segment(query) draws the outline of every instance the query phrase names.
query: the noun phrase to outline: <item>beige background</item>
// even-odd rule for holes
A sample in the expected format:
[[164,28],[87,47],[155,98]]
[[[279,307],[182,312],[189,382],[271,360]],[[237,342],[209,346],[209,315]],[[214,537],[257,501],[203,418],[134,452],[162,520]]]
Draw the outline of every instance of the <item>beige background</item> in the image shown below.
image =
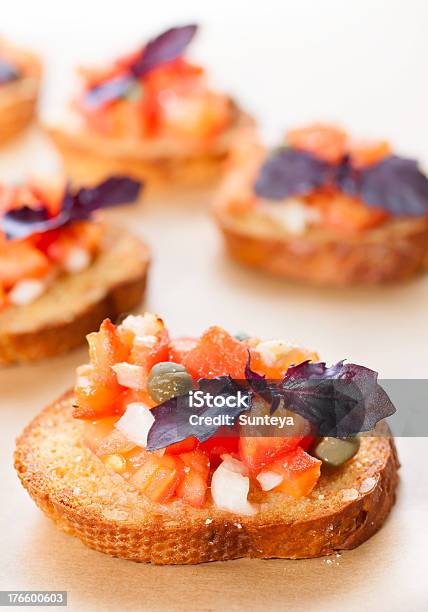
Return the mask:
[[[195,17],[207,23],[206,32],[195,46],[195,56],[203,57],[213,69],[218,82],[233,89],[262,120],[262,131],[270,139],[287,125],[318,117],[337,118],[354,129],[391,138],[401,150],[427,158],[428,42],[424,31],[428,16],[428,5],[423,1],[393,2],[271,2],[244,14],[244,2],[216,2],[204,7],[193,1],[144,3],[120,2],[125,9],[106,10],[105,3],[76,1],[68,8],[43,0],[37,3],[14,2],[2,16],[2,31],[32,42],[50,62],[43,113],[49,114],[56,110],[56,101],[65,95],[69,69],[75,61],[112,54],[115,49],[124,48],[159,26]],[[74,367],[87,358],[84,348],[62,358],[32,366],[0,370],[1,445],[0,450],[2,485],[0,524],[2,549],[0,576],[0,589],[68,589],[71,609],[224,610],[260,609],[325,610],[427,610],[426,568],[428,493],[426,465],[426,440],[398,440],[402,477],[397,504],[382,531],[358,549],[334,558],[305,561],[239,561],[192,567],[153,567],[112,559],[83,547],[79,542],[57,531],[37,510],[18,482],[11,465],[14,438],[35,413],[73,383]],[[108,213],[148,239],[154,255],[145,307],[160,312],[175,335],[199,333],[210,324],[219,323],[231,331],[245,330],[264,337],[280,337],[316,349],[328,361],[347,358],[378,370],[382,377],[426,377],[428,277],[422,277],[402,286],[367,290],[314,290],[263,277],[227,261],[208,211],[210,192],[147,195],[142,205]],[[33,129],[26,138],[0,153],[0,177],[17,178],[31,169],[54,167],[55,159],[45,140]],[[254,65],[267,67],[254,78]]]

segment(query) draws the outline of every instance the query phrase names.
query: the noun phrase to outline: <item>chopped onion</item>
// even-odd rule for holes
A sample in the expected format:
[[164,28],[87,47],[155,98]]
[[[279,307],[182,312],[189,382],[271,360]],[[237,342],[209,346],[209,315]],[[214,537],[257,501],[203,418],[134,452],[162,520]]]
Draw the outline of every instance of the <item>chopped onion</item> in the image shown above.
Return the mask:
[[27,279],[17,282],[9,294],[9,298],[12,303],[16,305],[26,305],[36,300],[46,289],[46,285],[44,281],[33,279]]
[[[213,474],[211,484],[211,492],[215,505],[220,508],[241,515],[254,515],[257,509],[249,502],[247,498],[249,490],[249,478],[229,467],[235,468],[238,466],[231,464],[227,458],[217,469]],[[240,461],[232,460],[239,464]]]
[[111,366],[116,374],[118,383],[123,386],[134,389],[139,389],[143,388],[143,367],[138,365],[130,364],[126,362],[122,362]]
[[269,491],[273,489],[279,485],[283,481],[283,477],[275,472],[267,470],[259,473],[256,477],[260,484],[263,491]]
[[137,336],[145,336],[149,335],[154,336],[163,329],[163,322],[157,315],[150,313],[146,313],[143,315],[129,315],[124,319],[120,325],[120,327],[131,331]]
[[306,230],[309,223],[319,221],[319,216],[318,211],[314,208],[307,205],[303,202],[295,198],[290,198],[282,204],[269,205],[269,213],[272,218],[284,227],[285,230],[294,235],[302,235]]
[[74,247],[68,252],[63,264],[65,270],[70,273],[77,273],[86,269],[89,265],[91,261],[91,257],[89,252],[85,249],[81,247]]
[[243,462],[238,460],[234,458],[228,454],[224,454],[220,456],[222,457],[223,463],[224,468],[229,470],[240,474],[244,476],[248,476],[249,472],[248,468]]
[[147,438],[149,431],[155,420],[153,415],[149,408],[142,402],[135,402],[127,405],[126,411],[122,417],[116,422],[115,427],[127,437],[130,441],[135,443],[138,446],[145,448],[147,445]]
[[135,337],[133,342],[134,346],[142,346],[148,348],[152,348],[157,345],[158,340],[156,336],[152,335],[147,335],[143,336],[137,336]]
[[265,364],[270,367],[274,366],[278,359],[291,350],[293,346],[283,341],[278,340],[261,341],[256,347],[256,349],[260,354]]

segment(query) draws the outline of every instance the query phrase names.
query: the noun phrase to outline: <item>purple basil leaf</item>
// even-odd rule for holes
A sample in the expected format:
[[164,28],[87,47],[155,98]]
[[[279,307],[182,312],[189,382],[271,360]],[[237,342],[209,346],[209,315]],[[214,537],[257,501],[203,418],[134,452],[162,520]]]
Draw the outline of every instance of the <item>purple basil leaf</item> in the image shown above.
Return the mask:
[[118,176],[109,178],[93,188],[82,188],[74,194],[67,188],[59,214],[53,217],[49,217],[47,209],[43,207],[35,209],[26,206],[8,211],[0,219],[0,228],[5,232],[8,239],[17,239],[24,238],[33,234],[46,232],[63,226],[72,221],[88,219],[96,209],[129,203],[137,198],[142,187],[142,183],[127,177]]
[[332,167],[323,161],[316,158],[309,153],[286,147],[281,147],[268,156],[261,168],[255,184],[255,192],[257,196],[272,200],[277,200],[295,195],[305,195],[322,186],[326,185],[332,177]]
[[94,109],[113,101],[126,96],[129,92],[134,83],[134,78],[128,75],[122,75],[110,79],[91,89],[85,94],[84,101],[88,109]]
[[124,176],[115,176],[107,179],[95,187],[91,188],[82,188],[74,195],[74,203],[71,213],[71,220],[86,219],[96,209],[125,204],[133,201],[138,197],[141,187],[140,182]]
[[289,368],[281,384],[281,393],[287,408],[295,412],[316,426],[319,435],[344,437],[371,430],[381,420],[395,413],[395,409],[387,395],[377,382],[377,373],[365,367],[350,363],[344,364],[342,361],[328,368],[325,363],[314,363],[307,361]]
[[334,168],[333,184],[337,186],[339,190],[353,197],[359,197],[359,171],[352,167],[350,163],[350,159],[349,155],[345,155],[340,164]]
[[169,29],[147,43],[140,55],[131,67],[131,71],[136,77],[140,77],[159,65],[169,62],[180,57],[184,52],[196,33],[197,29],[197,25],[186,25],[188,26],[177,27]]
[[63,224],[63,221],[59,222],[59,219],[63,217],[61,214],[54,218],[49,219],[48,210],[44,207],[35,209],[24,205],[23,207],[6,212],[0,220],[0,228],[5,232],[7,239],[22,239],[34,233],[43,232],[56,228]]
[[357,195],[368,205],[382,208],[395,215],[402,216],[417,216],[428,214],[428,178],[419,168],[416,160],[402,158],[397,156],[390,156],[378,163],[362,170],[358,173],[353,186],[351,187],[345,185],[342,187],[348,194],[353,195],[352,190],[357,191]]
[[[190,415],[213,417],[225,415],[230,415],[231,420],[235,419],[243,412],[250,408],[244,406],[226,407],[209,406],[206,402],[200,407],[190,407],[190,393],[169,400],[152,409],[152,413],[156,420],[149,431],[147,449],[151,451],[163,448],[185,439],[190,436],[195,436],[201,443],[213,436],[221,426],[217,424],[207,425],[192,425],[189,421]],[[221,376],[211,379],[200,379],[198,383],[199,389],[205,394],[210,393],[214,396],[231,397],[237,397],[239,393],[247,398],[248,404],[251,408],[251,394],[240,386],[229,376]]]
[[20,77],[20,73],[16,66],[15,66],[6,60],[0,58],[0,84],[4,84],[16,80]]

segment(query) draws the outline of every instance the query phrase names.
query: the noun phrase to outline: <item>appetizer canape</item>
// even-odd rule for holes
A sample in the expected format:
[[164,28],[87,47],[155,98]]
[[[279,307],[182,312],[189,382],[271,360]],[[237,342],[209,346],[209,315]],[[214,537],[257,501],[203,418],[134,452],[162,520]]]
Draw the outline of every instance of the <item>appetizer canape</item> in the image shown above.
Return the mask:
[[74,190],[62,179],[34,180],[22,185],[0,186],[0,364],[38,359],[64,352],[84,342],[86,334],[95,329],[106,316],[114,317],[136,306],[143,296],[149,258],[147,247],[131,234],[105,222],[95,213],[96,209],[127,203],[136,200],[142,184],[127,177],[111,177],[95,187]]
[[230,97],[212,90],[207,83],[204,69],[184,58],[187,47],[196,33],[197,26],[189,25],[167,30],[136,51],[118,59],[106,68],[81,70],[83,86],[72,106],[72,113],[58,126],[51,125],[48,129],[64,160],[69,173],[80,180],[98,178],[114,172],[130,173],[150,181],[176,181],[189,184],[202,183],[218,174],[222,161],[228,152],[236,130],[240,125],[252,123]]
[[393,153],[388,143],[355,141],[339,127],[317,124],[288,132],[284,145],[267,152],[252,135],[243,137],[237,145],[215,204],[215,213],[231,255],[245,264],[293,280],[314,284],[340,285],[377,284],[404,280],[423,270],[428,262],[428,179],[414,160],[401,157]]
[[40,61],[36,56],[29,52],[12,46],[0,38],[0,144],[4,143],[25,129],[32,121],[36,113],[37,102],[42,70]]
[[[137,561],[165,564],[188,564],[245,557],[303,558],[324,555],[359,545],[381,527],[394,501],[398,466],[393,439],[386,434],[359,436],[356,432],[367,431],[395,411],[378,383],[376,373],[361,366],[341,362],[328,368],[316,354],[278,341],[261,341],[256,338],[238,339],[219,327],[211,327],[198,338],[171,339],[162,319],[152,314],[126,317],[118,327],[105,319],[97,333],[88,334],[90,363],[78,367],[75,387],[40,413],[27,427],[17,441],[15,465],[22,483],[39,506],[59,527],[100,552]],[[288,419],[295,412],[288,434],[272,428],[273,417]],[[267,429],[254,429],[250,415],[271,420]],[[347,385],[355,385],[359,395],[347,392]],[[332,385],[340,385],[341,394],[332,395]],[[277,404],[285,397],[289,410]],[[305,385],[315,383],[309,395]],[[338,437],[327,436],[333,427]],[[248,422],[240,424],[245,413]]]

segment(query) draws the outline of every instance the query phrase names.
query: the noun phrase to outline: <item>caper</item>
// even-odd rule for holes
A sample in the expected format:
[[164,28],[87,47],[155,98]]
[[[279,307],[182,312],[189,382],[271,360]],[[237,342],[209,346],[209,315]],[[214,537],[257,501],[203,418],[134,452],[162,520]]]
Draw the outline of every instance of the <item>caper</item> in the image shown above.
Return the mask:
[[234,336],[234,338],[240,341],[242,341],[246,340],[250,338],[250,335],[243,331],[238,331]]
[[358,437],[337,438],[331,437],[323,437],[318,442],[313,449],[313,455],[322,460],[325,464],[336,467],[340,466],[350,459],[358,452],[360,445],[360,441]]
[[160,362],[151,369],[148,379],[148,391],[153,400],[159,404],[169,399],[186,393],[193,388],[193,383],[192,378],[183,365],[172,362]]

